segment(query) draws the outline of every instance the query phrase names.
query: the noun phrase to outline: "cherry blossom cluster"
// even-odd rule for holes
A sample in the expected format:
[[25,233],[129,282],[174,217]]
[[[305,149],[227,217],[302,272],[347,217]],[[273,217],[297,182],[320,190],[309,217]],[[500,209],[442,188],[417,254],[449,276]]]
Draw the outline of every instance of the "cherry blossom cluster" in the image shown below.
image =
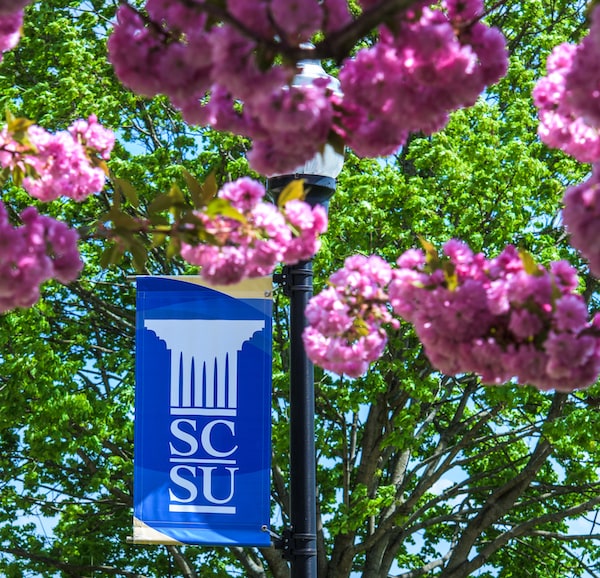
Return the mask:
[[311,299],[306,309],[307,326],[303,334],[303,340],[307,354],[314,363],[328,370],[351,377],[358,377],[366,372],[370,364],[381,356],[387,343],[386,326],[398,327],[398,322],[391,315],[386,288],[392,278],[392,269],[388,263],[376,256],[367,257],[360,255],[347,258],[343,267],[330,277],[330,286]]
[[534,102],[538,108],[540,122],[538,130],[540,137],[548,146],[562,150],[580,161],[593,164],[592,174],[588,181],[575,187],[568,188],[563,199],[564,204],[563,219],[571,238],[571,242],[589,262],[592,273],[600,276],[600,246],[597,233],[600,227],[600,198],[597,193],[598,185],[598,165],[600,161],[600,86],[598,74],[589,73],[597,68],[596,64],[600,58],[600,4],[592,10],[589,34],[579,45],[562,44],[554,48],[547,61],[547,76],[539,80],[533,91]]
[[[104,187],[105,175],[101,163],[109,158],[114,142],[114,134],[100,125],[92,115],[88,120],[78,120],[65,131],[52,134],[24,119],[11,119],[0,133],[0,166],[14,176],[32,196],[43,201],[49,201],[63,195],[80,201],[92,193],[100,191]],[[78,234],[63,223],[42,215],[33,207],[25,208],[20,217],[22,225],[14,226],[9,220],[4,206],[0,201],[0,313],[18,307],[29,307],[39,299],[39,286],[51,278],[67,284],[76,278],[83,266],[77,248]]]
[[12,49],[18,44],[20,38],[21,30],[23,23],[23,8],[32,0],[0,0],[0,62],[2,59],[2,53]]
[[269,275],[278,263],[292,264],[311,258],[319,248],[319,235],[327,229],[327,218],[325,210],[319,206],[312,207],[305,202],[295,199],[288,202],[279,210],[275,205],[263,201],[265,190],[261,183],[245,177],[223,185],[217,202],[220,209],[212,211],[210,203],[206,211],[198,211],[196,215],[206,236],[205,240],[197,244],[182,243],[181,256],[190,263],[201,266],[200,275],[214,284],[231,284],[247,277]]
[[4,15],[13,13],[17,11],[22,10],[29,4],[31,3],[31,0],[0,0],[0,15]]
[[[379,41],[371,48],[360,50],[354,59],[344,59],[340,70],[341,94],[324,75],[311,82],[296,82],[299,67],[275,63],[274,55],[285,47],[299,47],[318,32],[333,33],[352,21],[346,0],[246,0],[228,3],[221,23],[203,12],[205,3],[147,0],[145,16],[124,3],[117,11],[117,23],[109,40],[109,57],[121,82],[136,92],[150,97],[160,93],[166,94],[188,122],[251,137],[254,146],[248,156],[252,168],[266,175],[289,173],[316,155],[334,132],[362,155],[374,156],[390,154],[403,144],[411,131],[433,132],[445,125],[449,111],[473,104],[486,85],[497,81],[506,72],[507,56],[503,35],[478,20],[483,12],[483,0],[445,0],[435,9],[427,7],[431,2],[417,2],[379,30]],[[368,9],[373,2],[362,2]]]
[[581,162],[591,163],[600,160],[600,134],[597,127],[590,123],[574,108],[572,96],[575,88],[570,84],[571,73],[576,55],[581,48],[572,44],[564,43],[555,47],[549,56],[546,63],[547,75],[538,80],[532,93],[539,117],[538,133],[542,141],[549,146],[563,151]]
[[447,124],[449,111],[473,105],[486,85],[494,83],[507,72],[507,56],[504,37],[497,29],[488,27],[476,19],[483,11],[483,2],[476,0],[465,1],[447,0],[444,4],[447,12],[426,7],[429,2],[422,2],[396,18],[392,28],[387,25],[380,27],[380,39],[373,47],[359,51],[354,59],[346,61],[339,74],[343,96],[340,116],[341,132],[347,142],[360,156],[378,156],[391,154],[406,141],[407,136],[415,131],[430,134],[440,130]]
[[69,283],[77,277],[83,266],[77,247],[78,234],[63,223],[39,214],[35,208],[29,206],[21,214],[22,225],[14,227],[9,221],[4,205],[0,201],[0,313],[19,307],[29,307],[39,299],[39,288],[42,283],[53,278],[63,283]]
[[600,50],[600,5],[596,4],[591,13],[591,23],[588,35],[583,39],[575,52],[571,69],[568,75],[569,99],[574,110],[588,123],[596,128],[600,128],[600,86],[597,74],[589,73],[596,69]]
[[569,187],[566,191],[563,199],[564,205],[562,216],[565,224],[570,234],[570,243],[582,253],[588,261],[590,270],[595,276],[600,277],[600,162],[592,165],[592,174],[587,180],[576,186]]
[[[64,195],[79,201],[103,188],[105,181],[103,162],[108,159],[114,144],[114,134],[99,124],[94,115],[87,120],[78,120],[66,130],[53,135],[24,119],[12,119],[0,132],[0,167],[10,174],[34,197],[43,201],[50,201]],[[21,225],[15,226],[10,222],[4,204],[0,203],[0,313],[19,307],[29,307],[39,299],[40,285],[51,278],[68,284],[77,277],[83,266],[77,247],[78,234],[65,224],[40,214],[31,206],[20,214]],[[23,9],[31,0],[0,0],[0,61],[2,53],[15,47],[19,41],[23,22]]]
[[592,385],[600,372],[600,314],[590,321],[585,301],[576,291],[578,280],[574,269],[565,261],[553,262],[548,270],[535,264],[530,256],[509,246],[496,258],[488,259],[481,253],[475,254],[462,242],[453,239],[444,245],[441,257],[431,246],[426,252],[412,249],[400,256],[395,270],[379,257],[356,256],[347,259],[343,268],[330,277],[330,287],[311,299],[306,311],[308,325],[304,333],[305,348],[311,360],[325,369],[357,378],[382,354],[387,340],[386,330],[399,326],[391,311],[413,324],[431,362],[439,371],[452,375],[471,372],[480,374],[484,383],[500,384],[513,380],[545,390],[570,391]]
[[103,188],[106,176],[101,162],[108,159],[114,144],[114,133],[99,124],[95,116],[91,116],[88,120],[79,120],[72,124],[67,130],[52,134],[37,125],[31,125],[27,129],[24,137],[17,137],[10,131],[10,123],[0,133],[0,166],[11,170],[20,169],[26,176],[23,181],[23,186],[31,196],[46,202],[64,195],[80,202],[91,194],[98,192]]
[[481,254],[475,254],[463,243],[453,240],[444,245],[442,256],[415,250],[408,251],[400,257],[388,290],[392,306],[395,312],[413,324],[432,364],[445,374],[479,373],[485,383],[500,384],[515,378],[519,384],[531,384],[542,390],[568,391],[589,386],[595,382],[600,372],[600,316],[589,321],[585,300],[575,292],[578,281],[574,269],[565,261],[552,263],[549,270],[534,264],[531,257],[509,246],[498,257],[489,260]]

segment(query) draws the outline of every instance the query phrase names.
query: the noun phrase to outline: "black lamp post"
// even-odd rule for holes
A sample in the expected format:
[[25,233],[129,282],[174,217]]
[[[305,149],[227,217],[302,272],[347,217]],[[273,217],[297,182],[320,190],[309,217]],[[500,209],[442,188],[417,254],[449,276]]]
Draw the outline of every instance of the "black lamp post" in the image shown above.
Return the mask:
[[[316,475],[315,432],[314,419],[314,374],[313,365],[307,357],[302,340],[302,333],[305,326],[305,308],[313,294],[312,260],[284,267],[280,280],[290,300],[290,488],[291,528],[285,531],[279,546],[284,550],[284,556],[291,562],[291,578],[317,578]],[[305,201],[314,206],[318,204],[327,209],[330,199],[335,192],[336,178],[342,168],[343,155],[335,151],[332,146],[326,145],[323,151],[290,174],[271,177],[267,182],[268,194],[275,200],[288,183],[297,179],[303,179],[306,193]],[[327,75],[318,61],[299,62],[301,70],[294,80],[294,85],[305,85],[317,78],[329,78],[331,89],[337,90],[337,80]]]

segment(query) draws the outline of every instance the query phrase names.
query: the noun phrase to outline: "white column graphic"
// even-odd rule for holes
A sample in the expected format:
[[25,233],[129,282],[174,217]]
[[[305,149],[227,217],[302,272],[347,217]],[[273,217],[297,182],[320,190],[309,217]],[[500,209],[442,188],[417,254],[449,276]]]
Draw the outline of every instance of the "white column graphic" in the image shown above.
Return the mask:
[[237,355],[244,343],[250,340],[255,332],[263,330],[265,326],[264,320],[211,320],[145,319],[145,328],[155,333],[159,339],[163,340],[171,353],[170,392],[171,414],[200,415],[236,415],[237,405]]

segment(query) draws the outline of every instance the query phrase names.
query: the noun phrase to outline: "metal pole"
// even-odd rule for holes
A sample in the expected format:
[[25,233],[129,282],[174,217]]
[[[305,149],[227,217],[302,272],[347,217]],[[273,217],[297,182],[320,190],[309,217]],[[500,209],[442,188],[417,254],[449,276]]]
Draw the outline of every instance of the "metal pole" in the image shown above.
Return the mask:
[[317,578],[316,515],[316,468],[314,410],[314,369],[306,354],[302,340],[302,333],[306,322],[304,312],[307,304],[313,293],[313,282],[312,261],[297,263],[287,268],[287,286],[290,293],[290,452],[291,518],[291,578]]
[[[282,549],[284,557],[291,562],[291,578],[317,578],[317,545],[315,420],[314,368],[306,353],[302,339],[302,334],[306,323],[305,309],[313,293],[313,275],[312,260],[307,260],[294,265],[285,266],[279,280],[282,284],[286,295],[290,298],[290,516],[291,526],[276,543],[276,547]],[[305,199],[311,206],[320,205],[327,210],[330,199],[335,191],[335,178],[303,173],[299,175],[282,175],[268,179],[268,191],[274,201],[288,183],[298,178],[303,179],[307,192]]]

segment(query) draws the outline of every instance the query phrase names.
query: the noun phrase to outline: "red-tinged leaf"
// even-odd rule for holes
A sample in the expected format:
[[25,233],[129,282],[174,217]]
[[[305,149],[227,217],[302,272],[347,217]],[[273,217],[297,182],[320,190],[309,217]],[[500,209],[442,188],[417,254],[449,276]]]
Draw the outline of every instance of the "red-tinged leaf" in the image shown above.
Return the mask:
[[209,174],[203,183],[201,183],[185,169],[182,169],[183,175],[191,195],[193,203],[195,208],[200,209],[206,206],[216,195],[218,190],[214,171]]
[[101,169],[108,178],[110,175],[110,170],[106,161],[97,157],[92,157],[91,161],[93,166]]
[[204,204],[208,204],[210,200],[216,197],[218,191],[218,187],[216,179],[215,171],[211,171],[207,176],[202,186],[204,193]]
[[105,269],[111,266],[119,263],[122,258],[123,254],[122,249],[117,245],[111,242],[104,250],[100,258],[100,266]]
[[170,240],[166,250],[166,256],[170,259],[179,255],[181,248],[181,240],[175,237],[172,237]]
[[172,197],[167,194],[163,194],[154,198],[150,204],[147,211],[151,214],[158,213],[171,208],[174,205]]
[[133,258],[133,262],[134,266],[138,272],[142,273],[146,271],[147,250],[139,240],[135,239],[131,242],[130,250]]
[[128,231],[139,231],[140,227],[140,223],[135,219],[129,215],[121,211],[117,210],[113,208],[110,212],[109,216],[111,220],[114,224],[116,228],[120,229],[124,229]]
[[433,260],[439,260],[438,252],[437,251],[433,244],[428,241],[423,237],[421,235],[417,235],[417,236],[422,247],[425,252],[428,261]]
[[16,136],[17,134],[24,135],[29,127],[34,126],[34,122],[26,118],[15,117],[11,115],[12,117],[9,121],[7,118],[7,128],[8,132],[12,134],[15,140],[19,140]]
[[[139,205],[139,197],[136,189],[130,182],[125,179],[119,178],[114,178],[113,180],[116,190],[123,194],[123,195],[131,205],[136,209]],[[106,163],[103,164],[106,166]]]
[[426,264],[429,271],[432,272],[439,269],[443,266],[442,262],[436,249],[433,244],[432,244],[418,234],[419,241],[425,252],[426,258]]
[[333,131],[331,131],[328,136],[327,142],[334,150],[338,155],[344,156],[345,152],[345,144],[344,140],[340,135]]

